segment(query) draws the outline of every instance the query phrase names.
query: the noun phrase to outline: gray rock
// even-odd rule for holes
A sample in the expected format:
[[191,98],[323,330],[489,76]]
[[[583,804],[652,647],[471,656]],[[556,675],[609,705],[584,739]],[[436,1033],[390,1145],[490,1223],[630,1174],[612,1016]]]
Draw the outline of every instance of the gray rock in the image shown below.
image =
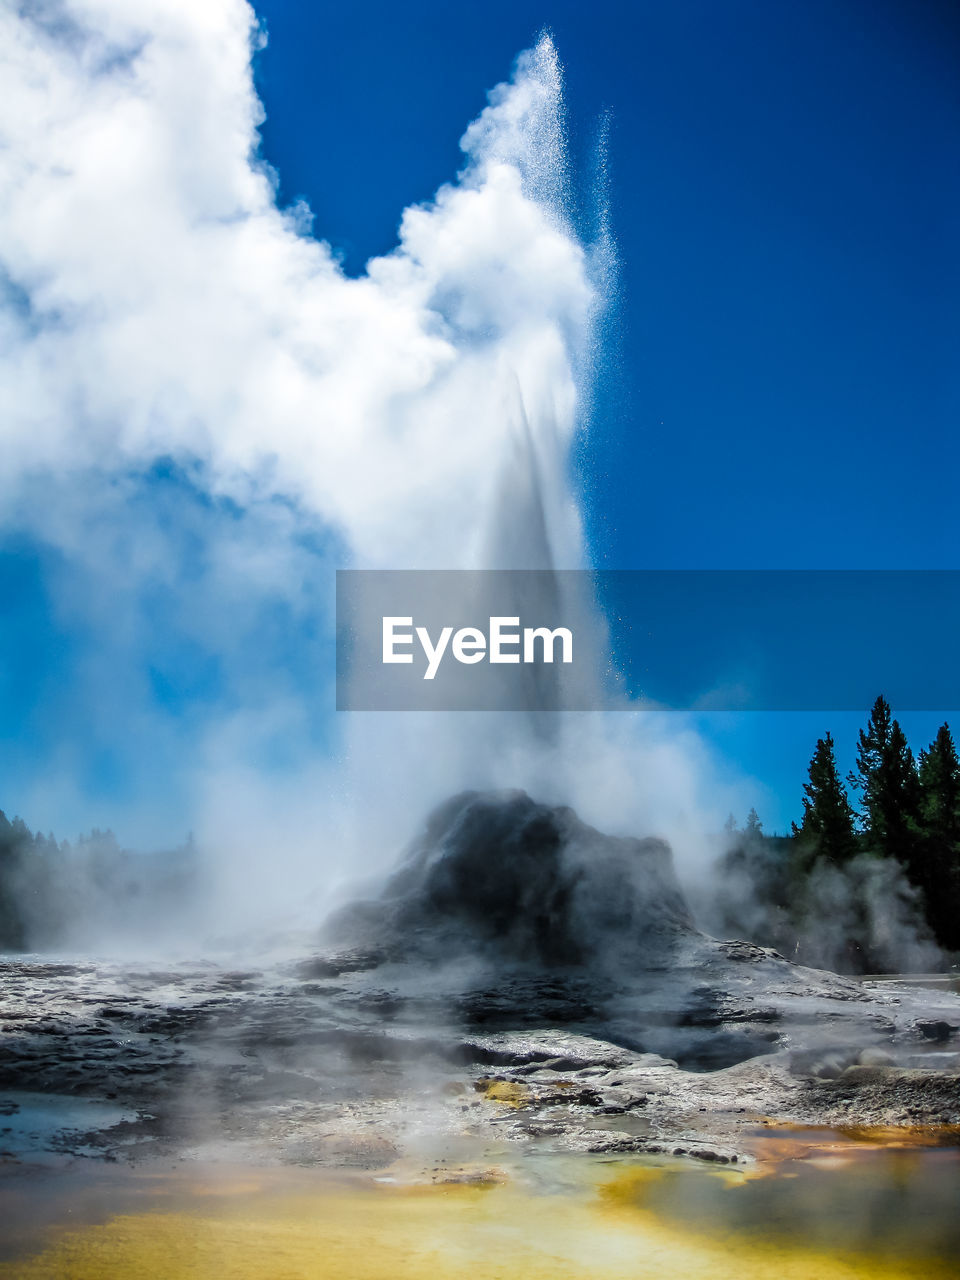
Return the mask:
[[378,899],[348,906],[327,923],[326,934],[331,940],[363,948],[374,938],[391,953],[416,957],[441,955],[445,962],[465,952],[474,957],[479,950],[501,961],[555,967],[606,964],[612,948],[627,945],[631,958],[644,957],[648,965],[667,960],[676,940],[697,934],[675,876],[669,846],[655,838],[634,839],[605,836],[580,821],[571,809],[538,804],[522,791],[489,794],[468,792],[451,799],[433,813]]

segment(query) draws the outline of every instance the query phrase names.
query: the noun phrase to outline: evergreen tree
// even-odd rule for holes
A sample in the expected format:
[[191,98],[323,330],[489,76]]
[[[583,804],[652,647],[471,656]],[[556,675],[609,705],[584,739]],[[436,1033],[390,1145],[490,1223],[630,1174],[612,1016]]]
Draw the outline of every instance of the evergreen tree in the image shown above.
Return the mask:
[[856,854],[858,847],[854,824],[854,815],[836,765],[833,736],[828,732],[818,740],[808,769],[809,781],[804,784],[803,817],[800,827],[794,826],[794,834],[818,854],[837,866],[846,863]]
[[924,834],[937,840],[945,845],[960,846],[960,763],[949,726],[946,722],[940,728],[929,749],[920,753],[919,773],[920,795],[920,813]]
[[755,808],[752,807],[748,813],[744,833],[748,838],[759,839],[762,835],[762,823]]
[[927,899],[929,921],[941,945],[950,950],[960,949],[960,763],[949,727],[945,722],[928,750],[921,752],[919,770],[921,838],[922,857],[918,871]]
[[880,856],[892,857],[900,861],[911,875],[916,871],[919,857],[920,809],[920,788],[915,761],[900,724],[892,718],[889,704],[881,695],[874,704],[866,730],[860,730],[857,751],[857,771],[849,780],[860,791],[865,844],[870,851]]
[[19,904],[19,883],[23,863],[24,831],[29,840],[30,834],[18,817],[11,823],[0,809],[0,950],[22,950],[25,946],[25,930]]

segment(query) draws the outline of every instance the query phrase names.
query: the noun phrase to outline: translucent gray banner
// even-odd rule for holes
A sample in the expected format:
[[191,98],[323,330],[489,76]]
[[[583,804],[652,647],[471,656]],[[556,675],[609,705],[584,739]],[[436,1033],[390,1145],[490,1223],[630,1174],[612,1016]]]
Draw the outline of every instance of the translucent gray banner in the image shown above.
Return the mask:
[[899,710],[954,710],[960,707],[960,669],[956,645],[960,618],[960,571],[396,571],[344,570],[337,573],[337,707],[342,710],[631,710],[639,705],[678,710],[864,710],[881,691]]

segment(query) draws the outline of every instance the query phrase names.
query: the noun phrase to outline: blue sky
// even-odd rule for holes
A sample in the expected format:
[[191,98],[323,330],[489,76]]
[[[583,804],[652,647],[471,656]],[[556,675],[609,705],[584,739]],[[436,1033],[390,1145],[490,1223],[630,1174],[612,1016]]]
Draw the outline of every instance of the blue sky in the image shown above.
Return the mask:
[[[958,457],[960,313],[960,175],[954,153],[960,130],[960,17],[950,4],[807,0],[803,5],[706,0],[631,4],[521,3],[322,6],[267,0],[255,6],[270,38],[255,67],[264,107],[263,154],[278,172],[282,202],[309,201],[316,225],[352,274],[395,244],[400,210],[431,196],[462,164],[458,140],[516,56],[545,25],[553,31],[566,72],[566,104],[574,157],[588,173],[600,115],[609,111],[610,200],[621,265],[621,298],[580,472],[594,562],[603,568],[956,568],[954,504]],[[51,553],[20,537],[4,544],[0,567],[4,612],[0,761],[7,782],[0,805],[17,810],[51,761],[69,757],[86,798],[60,802],[54,813],[104,825],[133,806],[151,815],[135,832],[170,831],[171,797],[125,744],[84,740],[83,710],[74,695],[98,642],[52,596],[63,569]],[[824,713],[705,716],[702,729],[736,769],[757,777],[760,814],[778,828],[797,815],[803,771],[816,737],[831,727],[848,765],[861,715]],[[199,716],[229,676],[158,624],[145,685],[171,724]],[[306,648],[291,653],[289,619],[269,600],[250,628],[248,645],[288,672],[294,690],[311,681]],[[930,740],[942,716],[920,712],[901,717],[916,747]],[[191,506],[190,483],[174,474],[148,480]],[[154,776],[176,760],[177,736],[157,740]],[[45,813],[25,812],[32,824],[54,825]],[[319,720],[306,733],[312,742],[325,733]]]
[[960,18],[951,4],[829,1],[789,5],[746,0],[616,4],[359,5],[330,8],[264,0],[258,6],[271,38],[259,61],[259,84],[267,112],[263,143],[288,198],[304,195],[316,213],[318,233],[329,237],[353,270],[395,242],[399,209],[430,195],[457,168],[461,125],[483,106],[484,92],[545,24],[554,32],[564,68],[573,144],[588,150],[599,112],[612,112],[611,171],[613,218],[622,264],[621,358],[591,442],[589,483],[597,561],[610,567],[955,568],[954,498],[958,459],[960,311],[960,171],[955,156],[960,117],[956,72]]
[[[600,112],[611,112],[610,184],[622,283],[618,345],[586,452],[584,478],[596,564],[612,568],[954,568],[957,564],[955,498],[960,452],[960,238],[960,170],[954,154],[960,130],[960,16],[951,4],[811,0],[801,5],[683,0],[677,3],[535,3],[372,5],[326,9],[266,0],[258,5],[271,39],[259,62],[259,84],[268,114],[262,137],[286,197],[305,196],[350,270],[394,243],[398,209],[429,195],[456,167],[461,124],[483,105],[483,91],[543,25],[553,31],[566,72],[566,99],[574,149],[588,157]],[[799,810],[800,783],[816,737],[830,727],[849,768],[861,715],[827,712],[704,716],[700,726],[725,754],[769,788],[758,803],[770,826],[784,827]],[[942,715],[902,713],[917,748],[931,739]]]

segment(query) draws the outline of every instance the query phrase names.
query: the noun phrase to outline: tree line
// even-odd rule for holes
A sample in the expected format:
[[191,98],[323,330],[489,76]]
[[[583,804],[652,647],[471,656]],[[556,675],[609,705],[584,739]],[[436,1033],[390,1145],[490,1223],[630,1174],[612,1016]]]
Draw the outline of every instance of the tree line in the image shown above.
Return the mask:
[[[724,834],[716,881],[696,907],[708,931],[771,945],[797,961],[842,971],[869,972],[946,967],[960,950],[960,764],[949,725],[942,725],[932,743],[915,757],[887,701],[879,696],[858,738],[855,769],[844,780],[837,764],[832,734],[817,740],[803,789],[803,816],[788,836],[767,836],[754,809],[741,829],[731,817]],[[199,890],[199,867],[192,841],[164,853],[142,856],[120,847],[112,832],[96,830],[70,844],[30,830],[19,817],[9,821],[0,810],[0,951],[38,950],[94,940],[98,931],[135,930],[165,915],[180,915]]]
[[52,833],[32,832],[19,816],[10,820],[0,809],[0,951],[44,950],[73,945],[97,945],[106,933],[134,935],[165,912],[180,912],[196,887],[198,872],[196,854],[192,839],[176,849],[145,855],[121,847],[112,831],[96,829],[72,842],[58,841]]
[[858,736],[855,767],[844,780],[837,764],[833,736],[828,732],[817,741],[803,788],[803,815],[788,837],[765,837],[757,811],[752,810],[742,831],[728,823],[728,846],[721,861],[724,871],[747,875],[763,928],[781,945],[794,939],[794,953],[816,950],[817,933],[824,937],[837,922],[814,917],[835,907],[843,918],[844,934],[832,967],[867,970],[882,967],[896,948],[891,938],[904,942],[912,929],[914,944],[934,943],[943,952],[960,952],[960,762],[949,725],[944,722],[930,745],[915,756],[885,697],[879,696]]

